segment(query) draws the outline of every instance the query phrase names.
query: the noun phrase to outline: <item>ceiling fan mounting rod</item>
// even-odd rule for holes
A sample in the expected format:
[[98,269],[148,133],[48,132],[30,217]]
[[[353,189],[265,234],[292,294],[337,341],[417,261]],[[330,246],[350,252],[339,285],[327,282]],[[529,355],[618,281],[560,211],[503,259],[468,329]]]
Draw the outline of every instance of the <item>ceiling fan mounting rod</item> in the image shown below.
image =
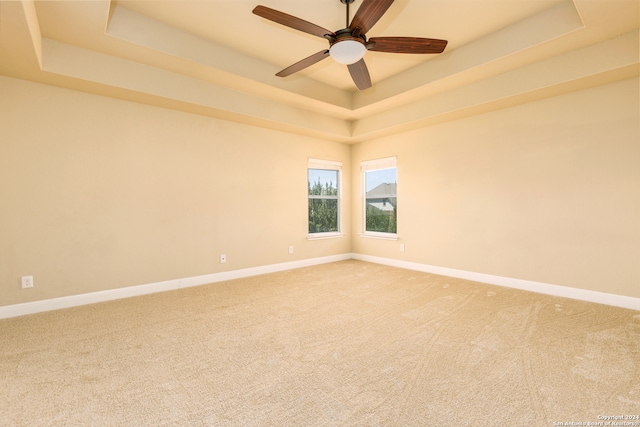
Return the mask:
[[350,20],[349,5],[355,1],[353,0],[340,0],[340,2],[346,5],[346,24],[345,28],[348,28],[350,23]]

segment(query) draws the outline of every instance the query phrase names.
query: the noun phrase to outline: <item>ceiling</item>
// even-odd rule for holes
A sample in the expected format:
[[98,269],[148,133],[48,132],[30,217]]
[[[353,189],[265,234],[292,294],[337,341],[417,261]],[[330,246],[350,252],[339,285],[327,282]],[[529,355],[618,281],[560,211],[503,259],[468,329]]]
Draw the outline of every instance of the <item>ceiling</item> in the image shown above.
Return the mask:
[[[346,26],[346,6],[337,0],[188,0],[1,1],[0,6],[0,74],[112,97],[345,143],[353,143],[640,75],[639,49],[639,0],[397,0],[366,36],[409,36],[445,39],[450,42],[440,55],[414,55],[367,52],[365,58],[374,86],[358,92],[346,68],[329,58],[291,76],[281,79],[274,74],[299,60],[328,47],[328,41],[260,18],[250,11],[259,4],[287,13],[335,31]],[[351,6],[351,18],[362,1],[357,0]]]

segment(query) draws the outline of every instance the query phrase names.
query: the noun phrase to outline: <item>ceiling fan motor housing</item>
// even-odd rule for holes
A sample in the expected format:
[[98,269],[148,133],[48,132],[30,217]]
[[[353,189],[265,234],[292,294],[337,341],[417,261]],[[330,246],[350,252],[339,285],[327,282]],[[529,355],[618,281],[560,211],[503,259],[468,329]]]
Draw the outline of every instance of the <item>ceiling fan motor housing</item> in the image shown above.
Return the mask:
[[363,44],[366,48],[367,42],[366,36],[362,34],[355,36],[349,28],[345,28],[336,32],[334,36],[328,36],[331,46],[337,43],[347,40],[353,40]]
[[335,61],[342,64],[349,65],[359,61],[365,55],[367,48],[366,39],[364,35],[356,36],[353,35],[351,29],[343,29],[336,32],[335,36],[330,38],[330,55]]

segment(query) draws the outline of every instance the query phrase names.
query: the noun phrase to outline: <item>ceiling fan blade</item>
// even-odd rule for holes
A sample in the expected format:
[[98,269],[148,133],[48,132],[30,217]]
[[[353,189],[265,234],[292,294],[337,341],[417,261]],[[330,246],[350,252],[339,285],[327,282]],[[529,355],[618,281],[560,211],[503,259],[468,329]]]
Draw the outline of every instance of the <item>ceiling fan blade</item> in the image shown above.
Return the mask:
[[329,56],[329,50],[324,50],[317,53],[306,58],[301,60],[277,73],[276,76],[281,77],[285,77],[295,73],[316,63]]
[[349,29],[353,31],[360,27],[360,34],[366,34],[384,14],[394,1],[395,0],[364,0],[357,11],[349,27]]
[[372,86],[370,76],[366,65],[363,58],[357,62],[353,64],[348,65],[348,69],[354,82],[359,90],[363,90],[368,88]]
[[335,35],[333,32],[317,25],[285,13],[263,6],[258,5],[253,9],[253,13],[259,16],[272,21],[303,32],[323,38],[327,35]]
[[443,52],[448,42],[445,40],[425,38],[409,37],[372,37],[368,42],[374,45],[368,49],[372,51],[395,53],[422,54],[435,54]]

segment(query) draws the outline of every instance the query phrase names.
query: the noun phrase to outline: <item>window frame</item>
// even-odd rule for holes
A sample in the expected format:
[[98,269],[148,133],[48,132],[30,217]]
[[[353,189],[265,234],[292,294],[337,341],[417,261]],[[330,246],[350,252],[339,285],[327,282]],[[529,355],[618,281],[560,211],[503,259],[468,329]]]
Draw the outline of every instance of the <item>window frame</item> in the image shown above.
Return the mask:
[[[337,196],[311,196],[307,189],[307,232],[309,240],[313,240],[342,237],[345,235],[342,229],[342,172],[342,162],[309,158],[307,168],[307,184],[309,184],[309,170],[322,170],[337,171]],[[309,232],[309,202],[313,199],[337,200],[337,231],[321,232],[317,232],[313,233]]]
[[395,169],[396,175],[396,207],[398,195],[397,187],[398,179],[397,160],[397,156],[393,156],[379,159],[364,161],[360,163],[361,169],[361,184],[362,206],[362,231],[359,235],[361,237],[382,239],[389,240],[398,240],[398,223],[397,212],[396,215],[396,233],[374,231],[370,231],[366,230],[367,224],[367,202],[366,179],[367,172],[391,169]]

